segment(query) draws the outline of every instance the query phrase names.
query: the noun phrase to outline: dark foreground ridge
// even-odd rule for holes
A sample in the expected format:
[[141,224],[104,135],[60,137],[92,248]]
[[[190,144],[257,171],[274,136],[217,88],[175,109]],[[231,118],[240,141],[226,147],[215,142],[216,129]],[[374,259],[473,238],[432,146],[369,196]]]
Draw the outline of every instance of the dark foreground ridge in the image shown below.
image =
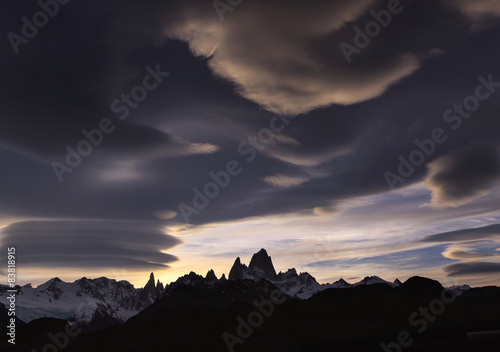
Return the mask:
[[[1,351],[63,351],[67,352],[150,351],[383,351],[395,352],[408,351],[480,351],[493,350],[489,346],[498,345],[500,338],[496,331],[500,331],[500,288],[492,287],[465,289],[457,288],[445,288],[437,281],[421,277],[413,277],[402,283],[389,283],[377,277],[368,277],[356,284],[349,284],[342,279],[338,287],[326,287],[307,299],[289,295],[281,289],[279,278],[300,276],[293,270],[277,274],[267,253],[261,251],[249,267],[243,268],[240,259],[235,264],[244,274],[255,273],[264,274],[267,278],[237,278],[233,280],[218,279],[212,270],[205,277],[191,273],[166,286],[160,298],[124,323],[94,332],[75,331],[62,319],[46,318],[36,319],[23,326],[19,322],[16,346],[8,345],[4,339],[0,347]],[[141,293],[149,299],[159,288],[152,277]],[[53,344],[53,350],[46,347]],[[273,271],[276,276],[271,280]]]

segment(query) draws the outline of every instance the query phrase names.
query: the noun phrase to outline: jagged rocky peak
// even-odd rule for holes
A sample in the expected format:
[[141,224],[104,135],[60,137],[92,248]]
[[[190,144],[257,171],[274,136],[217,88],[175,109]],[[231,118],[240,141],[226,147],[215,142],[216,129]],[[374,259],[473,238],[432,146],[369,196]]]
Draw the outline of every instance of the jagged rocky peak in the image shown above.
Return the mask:
[[295,268],[290,268],[292,269],[288,269],[286,272],[282,272],[280,271],[277,275],[277,279],[280,281],[284,280],[288,278],[298,277],[298,274]]
[[147,283],[144,288],[146,290],[148,288],[153,288],[157,287],[155,285],[155,280],[153,271],[150,275],[150,277]]
[[318,284],[318,283],[314,277],[307,272],[301,272],[299,276],[302,283],[306,284],[307,285],[314,285]]
[[56,277],[54,278],[53,278],[46,282],[44,285],[49,286],[54,286],[59,285],[57,284],[64,282],[61,280],[57,277]]
[[207,281],[203,276],[199,275],[192,271],[190,273],[180,277],[174,282],[167,286],[165,290],[165,294],[168,294],[173,291],[178,287],[183,286],[203,287],[207,286],[208,279]]
[[394,282],[392,284],[393,287],[397,287],[403,284],[402,283],[397,277]]
[[339,288],[347,288],[352,286],[351,284],[346,281],[342,278],[341,278],[335,282],[331,284],[327,284],[326,286],[328,287]]
[[144,287],[143,290],[147,292],[152,292],[156,291],[160,293],[164,290],[164,286],[162,282],[158,279],[155,285],[155,280],[154,273],[152,272],[148,281]]
[[156,284],[155,285],[155,280],[154,273],[151,273],[148,281],[142,290],[141,297],[150,301],[153,301],[163,294],[164,290],[164,287],[162,283],[158,280]]
[[276,272],[271,259],[266,250],[262,248],[261,250],[253,255],[251,261],[249,265],[249,269],[254,275],[259,276],[263,278],[268,278],[273,280],[276,279]]
[[193,271],[190,272],[190,273],[178,278],[179,279],[175,282],[178,283],[183,283],[190,282],[194,280],[199,281],[203,281],[204,279],[202,276],[197,274]]
[[257,279],[257,280],[262,278],[270,280],[277,280],[277,275],[272,262],[271,258],[265,249],[261,249],[261,250],[253,255],[251,259],[250,263],[248,267],[244,264],[242,264],[240,259],[241,258],[237,257],[230,271],[229,276],[229,280],[244,279]]
[[216,275],[215,274],[215,273],[212,268],[211,270],[208,271],[206,275],[205,279],[210,282],[216,282],[218,280]]
[[243,279],[248,270],[247,266],[241,263],[241,261],[239,257],[237,257],[230,271],[229,276],[229,280]]
[[278,281],[285,281],[294,282],[300,284],[312,285],[316,285],[318,284],[315,278],[310,275],[310,274],[306,272],[302,272],[298,274],[296,269],[294,268],[290,268],[292,269],[289,269],[285,272],[281,272],[281,271],[277,274],[276,279]]

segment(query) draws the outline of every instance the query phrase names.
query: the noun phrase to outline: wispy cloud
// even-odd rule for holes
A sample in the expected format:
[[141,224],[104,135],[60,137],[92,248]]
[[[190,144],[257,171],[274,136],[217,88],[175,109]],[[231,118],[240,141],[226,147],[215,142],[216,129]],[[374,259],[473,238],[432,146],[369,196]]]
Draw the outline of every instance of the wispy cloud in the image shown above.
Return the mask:
[[16,246],[22,254],[18,262],[25,267],[50,268],[60,268],[117,269],[126,267],[132,270],[136,269],[149,270],[167,268],[168,264],[176,261],[177,257],[163,252],[182,243],[179,239],[164,233],[160,228],[144,223],[116,222],[106,221],[26,221],[11,224],[1,230],[1,242],[3,246]]
[[457,151],[439,158],[428,164],[429,174],[426,180],[426,185],[432,192],[432,200],[431,205],[434,207],[456,207],[464,205],[490,193],[494,187],[500,185],[500,151],[498,145],[480,145]]
[[309,179],[302,177],[287,176],[285,175],[278,174],[276,175],[272,175],[262,178],[262,181],[274,187],[280,188],[284,188],[295,187],[300,185],[308,181],[309,181]]
[[446,267],[444,269],[448,276],[464,276],[487,275],[498,275],[500,272],[500,263],[490,262],[472,262],[466,263],[453,264]]

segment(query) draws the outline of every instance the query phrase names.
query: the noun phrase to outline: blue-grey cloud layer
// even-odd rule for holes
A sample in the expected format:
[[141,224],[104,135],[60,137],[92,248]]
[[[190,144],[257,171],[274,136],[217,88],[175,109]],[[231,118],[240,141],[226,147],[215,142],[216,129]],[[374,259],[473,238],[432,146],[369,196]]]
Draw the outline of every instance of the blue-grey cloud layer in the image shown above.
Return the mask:
[[[169,263],[176,261],[177,257],[161,252],[180,244],[180,240],[165,234],[159,229],[145,223],[74,221],[27,221],[12,224],[2,229],[1,233],[2,237],[1,242],[3,248],[15,247],[18,257],[18,265],[55,268],[99,268],[116,268],[125,267],[131,269],[138,269],[149,270],[168,267]],[[1,258],[6,259],[4,253]]]

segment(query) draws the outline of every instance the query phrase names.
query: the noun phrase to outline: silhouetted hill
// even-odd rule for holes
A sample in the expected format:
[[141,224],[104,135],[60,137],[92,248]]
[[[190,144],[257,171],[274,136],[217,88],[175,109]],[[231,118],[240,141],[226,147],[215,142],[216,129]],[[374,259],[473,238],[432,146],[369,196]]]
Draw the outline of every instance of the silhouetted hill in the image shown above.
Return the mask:
[[[235,351],[383,351],[381,344],[389,345],[397,341],[401,331],[407,331],[413,343],[404,350],[413,351],[474,351],[485,343],[480,340],[474,341],[467,338],[467,331],[500,330],[500,300],[488,290],[486,297],[454,297],[448,294],[439,299],[446,292],[437,281],[416,277],[408,280],[398,289],[385,284],[362,285],[346,289],[327,289],[306,300],[287,298],[283,304],[275,305],[272,313],[252,328],[252,333],[233,346]],[[134,351],[229,351],[223,337],[226,332],[238,338],[237,330],[242,321],[248,322],[250,314],[260,311],[247,299],[241,297],[230,304],[228,299],[232,294],[245,291],[259,303],[270,299],[264,294],[274,286],[264,280],[257,282],[257,286],[251,286],[256,282],[249,280],[228,281],[228,286],[221,286],[211,293],[204,288],[178,287],[172,295],[164,297],[125,323],[107,330],[77,337],[68,348],[67,352]],[[213,304],[208,294],[223,304]],[[486,341],[500,342],[493,337]],[[188,298],[182,298],[186,293]]]
[[426,295],[430,296],[437,295],[439,296],[444,289],[444,288],[438,281],[427,278],[416,276],[410,278],[398,287],[396,289],[401,292],[410,293],[421,295]]
[[497,296],[500,300],[500,287],[492,286],[486,286],[488,287],[473,288],[465,292],[462,296],[465,298],[474,298],[488,296]]

